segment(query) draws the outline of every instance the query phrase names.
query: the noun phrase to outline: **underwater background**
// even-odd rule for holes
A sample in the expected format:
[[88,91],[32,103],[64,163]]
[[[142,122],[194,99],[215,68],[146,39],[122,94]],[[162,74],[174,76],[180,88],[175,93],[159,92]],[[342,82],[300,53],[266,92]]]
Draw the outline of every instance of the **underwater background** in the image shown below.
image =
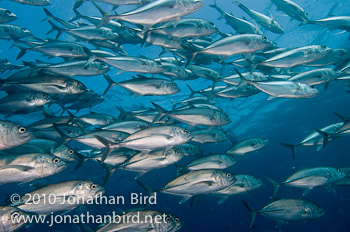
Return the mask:
[[[215,97],[216,106],[221,107],[233,122],[222,127],[233,139],[237,141],[252,137],[265,137],[271,142],[264,149],[247,154],[227,171],[229,172],[250,174],[260,178],[268,177],[278,181],[283,181],[298,169],[322,166],[341,168],[350,166],[350,148],[349,137],[344,136],[329,143],[318,152],[315,147],[298,147],[294,161],[289,149],[280,145],[280,143],[296,144],[304,138],[307,132],[341,121],[334,112],[350,117],[350,101],[349,87],[336,81],[332,81],[327,89],[317,85],[320,95],[309,99],[290,99],[278,98],[267,100],[269,96],[263,92],[246,98],[231,99]],[[233,195],[224,204],[218,205],[218,198],[210,196],[199,196],[193,205],[189,202],[179,205],[179,197],[162,193],[158,194],[157,204],[149,208],[171,213],[179,217],[183,223],[182,232],[204,231],[249,231],[249,212],[242,203],[242,199],[255,209],[260,209],[272,201],[272,185],[264,180],[264,185],[259,189],[244,195]],[[254,224],[253,231],[290,231],[327,232],[332,231],[341,232],[350,231],[349,210],[350,202],[349,187],[317,188],[303,197],[301,189],[282,186],[278,193],[278,198],[301,198],[317,202],[327,212],[324,216],[313,221],[289,223],[277,229],[273,220],[258,215]],[[282,12],[276,11],[276,7],[268,0],[239,0],[245,5],[266,15],[271,11],[275,18],[283,27],[285,33],[280,35],[261,28],[265,36],[280,47],[300,47],[310,45],[324,45],[333,49],[339,48],[350,49],[349,32],[337,34],[338,30],[334,30],[316,25],[307,25],[299,26],[300,22],[291,19]],[[175,80],[181,91],[173,95],[165,96],[136,96],[120,86],[115,86],[104,95],[104,101],[90,109],[83,109],[77,113],[73,112],[77,116],[86,114],[90,111],[109,114],[117,118],[120,112],[115,106],[119,106],[126,111],[135,110],[141,107],[152,108],[152,101],[170,110],[173,105],[168,101],[179,102],[189,97],[190,93],[186,83],[195,90],[203,89],[212,85],[212,81],[202,78],[193,80]],[[13,24],[25,27],[37,38],[54,38],[54,33],[46,35],[51,27],[46,21],[41,22],[46,16],[41,6],[23,5],[12,1],[2,0],[0,6],[15,13],[18,18]],[[63,172],[44,178],[45,182],[52,184],[64,181],[79,179],[90,180],[102,184],[106,171],[96,162],[89,160],[84,162],[80,168],[76,170],[74,165],[70,165]],[[332,14],[345,16],[350,14],[350,2],[345,0],[340,1],[318,0],[295,0],[308,14],[310,19],[318,19],[326,17],[332,7]],[[105,195],[122,195],[129,196],[131,192],[147,194],[134,180],[135,173],[123,170],[116,170],[105,187]],[[12,47],[12,40],[0,40],[0,59],[6,58],[14,65],[21,65],[22,61],[49,60],[35,52],[29,52],[20,59],[16,60],[19,50],[16,46]],[[218,20],[218,11],[208,6],[215,3],[210,0],[204,0],[205,4],[202,8],[186,17],[204,18],[214,23],[221,32],[235,34],[234,30],[222,20]],[[155,188],[161,187],[176,177],[176,166],[172,166],[152,171],[139,178],[144,183],[148,183]],[[135,206],[127,203],[123,205],[90,205],[77,208],[67,214],[76,214],[88,211],[92,214],[109,214],[113,211],[145,207],[143,205]],[[75,2],[67,0],[51,0],[51,5],[45,6],[52,14],[67,21],[76,15],[71,10]],[[155,45],[147,46],[123,44],[129,56],[145,56],[152,59],[158,58],[162,48]],[[101,75],[97,76],[73,77],[101,96],[108,85],[106,80]],[[42,231],[80,231],[78,226],[71,224],[55,224],[52,228],[45,224],[38,224],[18,230],[35,232]],[[21,184],[14,183],[0,186],[0,192],[4,202],[11,193],[23,194],[34,189],[27,183]],[[15,122],[19,122],[25,126],[44,118],[42,111],[21,115],[13,115],[6,119]],[[202,154],[223,153],[232,146],[230,140],[222,143],[201,145]],[[217,4],[228,13],[240,18],[245,17],[252,21],[243,11],[230,1],[217,0]],[[113,68],[107,73],[117,82],[129,79],[136,74],[129,71],[118,75],[118,69]],[[91,2],[87,1],[79,9],[80,14],[92,16],[100,15],[96,8]],[[223,77],[234,74],[233,66],[227,66],[222,73]],[[120,6],[115,10],[119,13],[134,9],[134,6]],[[209,67],[219,72],[221,68],[220,64],[212,63]],[[59,39],[73,41],[72,37],[64,33]],[[111,13],[111,6],[98,2],[105,10]],[[185,164],[193,158],[185,157],[179,164]],[[61,58],[52,58],[49,62],[61,62]],[[2,72],[1,78],[5,79],[10,75]],[[304,67],[296,67],[294,71],[304,70]],[[98,224],[90,224],[91,228],[97,228]],[[173,56],[170,52],[162,56]],[[53,113],[60,108],[54,106]],[[214,40],[220,37],[213,35]]]

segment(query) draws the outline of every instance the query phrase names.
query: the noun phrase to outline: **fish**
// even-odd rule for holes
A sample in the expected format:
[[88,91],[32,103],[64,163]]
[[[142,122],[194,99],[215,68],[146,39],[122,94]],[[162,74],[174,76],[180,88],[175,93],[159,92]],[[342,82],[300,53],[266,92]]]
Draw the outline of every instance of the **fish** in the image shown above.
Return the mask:
[[17,40],[18,39],[27,37],[32,36],[31,32],[28,30],[26,28],[14,25],[8,25],[2,24],[4,25],[0,25],[0,39],[13,39]]
[[144,129],[150,126],[150,124],[146,122],[133,120],[127,121],[121,120],[123,121],[119,121],[113,122],[103,127],[102,128],[102,129],[107,130],[114,130],[123,132],[127,133],[132,134],[142,129]]
[[249,83],[257,88],[262,91],[272,96],[272,97],[291,98],[312,98],[318,95],[319,93],[318,89],[313,88],[306,84],[298,82],[290,81],[272,81],[268,82],[249,82]]
[[145,129],[139,131],[127,137],[120,142],[114,143],[100,136],[95,136],[106,148],[103,156],[102,161],[104,161],[111,151],[122,147],[137,150],[142,152],[142,155],[146,154],[152,151],[164,148],[168,149],[177,145],[180,145],[189,141],[192,137],[188,130],[181,127],[175,126],[158,126],[156,127],[152,127]]
[[10,0],[16,2],[23,4],[37,6],[46,6],[51,5],[51,2],[48,0]]
[[212,127],[217,126],[223,126],[231,123],[231,119],[229,118],[227,114],[221,111],[205,108],[194,108],[182,109],[168,112],[158,105],[152,102],[153,106],[158,110],[158,115],[154,120],[155,122],[161,119],[165,116],[167,116],[174,119],[185,123],[191,126],[200,125]]
[[323,26],[328,27],[335,30],[336,29],[341,30],[350,31],[350,17],[348,16],[334,16],[326,18],[317,20],[311,20],[307,22],[310,24],[315,24]]
[[77,80],[70,78],[61,76],[47,75],[38,76],[30,77],[18,80],[5,80],[0,82],[1,89],[8,87],[14,87],[22,89],[28,91],[35,91],[52,95],[60,95],[81,94],[87,89],[85,85],[81,82]]
[[295,221],[303,221],[315,219],[322,217],[326,212],[323,208],[317,204],[311,201],[300,199],[282,199],[273,202],[267,205],[259,211],[255,211],[244,201],[242,201],[251,214],[250,224],[249,226],[250,230],[253,227],[256,215],[260,214],[266,217],[276,220],[280,226],[288,222]]
[[201,0],[158,0],[148,3],[136,9],[123,14],[117,15],[111,15],[105,16],[99,26],[103,26],[111,20],[120,20],[139,25],[143,26],[142,32],[146,32],[154,25],[158,23],[172,21],[172,20],[179,21],[181,17],[192,13],[196,11],[201,8],[205,3]]
[[180,38],[195,37],[207,36],[216,33],[218,30],[216,26],[211,22],[204,19],[190,18],[183,18],[185,19],[181,19],[177,22],[176,26],[171,22],[159,27],[154,28],[150,28],[146,35],[149,33],[155,32],[159,34],[169,35],[168,36]]
[[91,203],[98,198],[101,197],[104,192],[104,188],[95,183],[91,181],[79,180],[73,180],[71,181],[61,182],[54,184],[49,185],[27,193],[22,196],[20,201],[11,205],[16,207],[26,212],[30,213],[43,214],[43,215],[48,214],[52,212],[59,212],[70,211],[76,208],[81,205]]
[[190,132],[193,136],[194,137],[190,140],[193,142],[200,143],[200,144],[207,143],[217,143],[224,142],[230,139],[230,138],[226,131],[214,128],[210,129],[196,129]]
[[265,147],[270,143],[268,139],[264,138],[257,137],[255,138],[249,138],[238,142],[233,145],[226,153],[234,155],[245,155],[245,154],[250,152],[257,151]]
[[0,185],[18,182],[23,183],[42,178],[58,173],[62,171],[67,167],[66,163],[54,155],[37,153],[32,154],[16,155],[2,155],[0,158]]
[[49,65],[45,67],[36,67],[40,70],[45,72],[46,73],[56,75],[61,75],[69,77],[76,76],[92,76],[104,74],[110,70],[111,69],[102,62],[98,61],[86,62],[88,61],[67,61],[69,62],[64,62],[56,64]]
[[7,9],[3,8],[0,8],[0,24],[4,23],[8,23],[13,21],[17,19],[17,16],[13,13]]
[[260,29],[253,24],[249,22],[246,20],[235,17],[229,14],[223,10],[217,5],[216,0],[214,1],[214,5],[208,5],[211,7],[215,9],[219,12],[221,16],[217,19],[225,19],[227,24],[229,25],[236,31],[240,34],[258,34],[262,35],[263,34]]
[[157,211],[153,210],[133,210],[120,215],[121,218],[135,218],[135,217],[139,218],[139,222],[127,222],[117,223],[110,222],[104,225],[99,229],[95,232],[126,231],[135,231],[144,232],[148,231],[167,232],[175,232],[181,229],[183,225],[179,218],[171,214]]
[[112,86],[117,85],[118,85],[125,88],[134,93],[140,96],[155,96],[170,95],[178,93],[180,90],[175,82],[160,78],[150,78],[140,75],[136,78],[120,82],[114,82],[108,75],[104,75],[105,78],[109,84],[104,93],[106,93]]
[[297,20],[301,22],[301,25],[305,24],[309,21],[308,17],[308,13],[306,13],[304,9],[294,2],[289,0],[271,0],[272,3],[276,6],[278,11],[282,11],[288,15],[293,19]]
[[43,106],[47,104],[52,101],[52,97],[49,95],[45,93],[37,92],[18,92],[20,93],[16,93],[8,95],[0,100],[0,113],[5,114],[9,116],[13,114],[24,114],[36,111],[41,110]]
[[86,59],[92,54],[90,50],[86,47],[77,43],[71,42],[51,40],[48,40],[48,41],[41,44],[36,44],[28,42],[20,41],[18,42],[26,44],[30,47],[28,48],[23,47],[16,43],[14,44],[21,50],[16,59],[19,59],[29,51],[33,51],[40,52],[51,57],[59,57],[73,59],[73,58]]
[[0,218],[2,219],[0,223],[0,230],[6,232],[10,232],[18,230],[25,225],[26,221],[23,219],[27,216],[29,216],[30,215],[21,210],[15,207],[7,206],[0,206]]
[[260,90],[253,86],[248,85],[245,85],[241,86],[230,86],[225,88],[221,90],[214,94],[217,96],[225,98],[230,98],[234,99],[238,98],[247,97],[260,93]]
[[128,72],[147,73],[160,73],[162,72],[162,68],[160,64],[151,59],[134,57],[95,57],[96,60],[101,61],[121,70],[119,73],[120,74],[124,72]]
[[26,127],[24,127],[19,124],[14,123],[9,121],[0,121],[0,150],[4,150],[8,149],[24,144],[29,141],[35,138],[35,136],[32,132],[31,130],[27,130]]
[[237,159],[233,156],[229,154],[223,153],[225,154],[212,154],[197,158],[193,160],[181,168],[180,171],[190,171],[206,169],[225,169],[230,167],[236,163]]
[[300,188],[305,189],[303,196],[304,196],[315,187],[326,186],[334,183],[341,180],[346,177],[346,174],[339,169],[331,167],[314,167],[312,168],[308,168],[302,169],[296,172],[284,181],[280,183],[278,183],[269,178],[265,178],[274,186],[273,193],[273,198],[275,197],[280,186],[283,185]]
[[106,114],[93,112],[89,112],[91,113],[80,116],[75,116],[69,111],[67,111],[69,115],[70,115],[72,119],[68,122],[70,122],[74,124],[92,126],[97,127],[102,126],[106,126],[112,123],[117,120],[113,116]]
[[311,46],[307,46],[299,48],[294,49],[289,51],[283,52],[260,63],[258,64],[260,65],[272,67],[287,68],[296,67],[294,66],[302,65],[324,58],[327,54],[331,52],[331,49],[323,45],[309,45]]
[[157,169],[165,167],[175,163],[182,159],[184,155],[179,149],[171,148],[167,150],[164,149],[152,151],[146,154],[139,153],[134,155],[125,161],[121,164],[120,164],[118,168],[131,171],[137,172],[140,174],[135,178],[138,178],[145,173],[155,169]]
[[260,179],[254,176],[245,174],[235,174],[234,176],[235,182],[226,188],[213,193],[211,195],[215,196],[220,198],[220,199],[218,203],[219,205],[224,203],[228,198],[230,196],[240,194],[246,194],[258,189],[263,186],[263,181]]
[[322,68],[318,69],[315,69],[297,74],[288,79],[288,81],[292,81],[307,84],[311,86],[313,86],[321,84],[327,84],[331,81],[336,79],[340,74],[340,72],[333,70],[335,69],[329,68]]
[[198,195],[209,194],[214,192],[225,188],[231,185],[235,180],[231,173],[220,170],[212,169],[204,169],[200,170],[192,171],[178,177],[172,181],[167,184],[163,187],[156,191],[151,189],[139,181],[137,182],[152,195],[155,192],[160,192],[175,195],[181,196],[183,197],[179,204],[182,204],[191,198]]
[[256,22],[258,23],[265,28],[271,31],[272,32],[279,34],[283,34],[284,32],[283,28],[282,27],[274,18],[270,12],[271,17],[267,17],[267,16],[258,12],[254,10],[250,9],[241,3],[239,2],[232,2],[237,5],[246,13]]
[[[251,34],[243,34],[239,35],[229,36],[225,38],[219,40],[206,47],[199,51],[193,53],[192,59],[198,54],[202,53],[222,56],[224,60],[229,57],[233,55],[242,54],[250,54],[250,53],[265,49],[271,45],[271,42],[265,37],[261,35]],[[192,60],[190,58],[189,62]]]

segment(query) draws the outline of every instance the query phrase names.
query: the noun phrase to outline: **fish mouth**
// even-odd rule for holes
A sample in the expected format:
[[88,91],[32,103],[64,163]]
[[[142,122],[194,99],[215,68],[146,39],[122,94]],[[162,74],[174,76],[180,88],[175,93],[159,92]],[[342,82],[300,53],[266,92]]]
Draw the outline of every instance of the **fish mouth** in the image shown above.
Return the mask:
[[98,191],[97,191],[95,195],[97,197],[102,197],[102,195],[106,192],[104,191],[106,190],[102,189]]

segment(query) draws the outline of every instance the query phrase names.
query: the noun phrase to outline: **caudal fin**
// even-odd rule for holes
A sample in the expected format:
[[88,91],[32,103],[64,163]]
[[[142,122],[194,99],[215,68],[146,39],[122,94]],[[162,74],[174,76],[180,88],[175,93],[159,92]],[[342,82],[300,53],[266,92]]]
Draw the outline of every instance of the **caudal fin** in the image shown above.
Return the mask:
[[108,85],[105,90],[103,94],[104,95],[113,87],[116,85],[117,85],[117,83],[113,81],[109,75],[107,74],[103,74],[103,75],[105,79],[108,83]]
[[154,123],[160,120],[165,116],[167,115],[167,111],[165,109],[153,102],[151,102],[154,107],[155,107],[158,112],[157,116],[154,118],[153,123]]
[[[95,134],[95,138],[105,146],[105,149],[103,155],[102,153],[101,163],[105,162],[104,161],[111,152],[111,148],[112,142],[100,136],[96,135]],[[119,147],[115,147],[113,148],[117,148]],[[113,145],[116,146],[116,145],[117,144]]]
[[253,227],[255,219],[257,214],[254,210],[254,209],[249,206],[243,199],[242,202],[246,208],[247,208],[250,213],[251,217],[250,218],[249,230],[250,229]]
[[264,178],[271,183],[273,187],[273,189],[272,198],[274,199],[277,194],[277,192],[280,186],[280,184],[273,180],[267,177]]
[[281,145],[290,149],[292,153],[292,156],[293,160],[295,159],[296,153],[296,149],[297,145],[290,144],[286,143],[280,143]]
[[314,129],[316,132],[320,134],[323,138],[323,148],[327,145],[329,138],[331,134],[328,133],[320,130],[318,129]]

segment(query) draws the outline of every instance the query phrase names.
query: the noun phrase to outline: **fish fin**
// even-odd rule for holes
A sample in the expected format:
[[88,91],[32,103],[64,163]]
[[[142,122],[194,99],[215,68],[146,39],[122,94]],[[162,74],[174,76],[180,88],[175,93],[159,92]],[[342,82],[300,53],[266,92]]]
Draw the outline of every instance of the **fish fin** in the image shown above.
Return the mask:
[[51,26],[51,28],[46,34],[46,35],[49,34],[54,31],[57,31],[57,35],[56,35],[55,39],[58,39],[61,35],[62,34],[64,29],[59,27],[50,21],[48,21]]
[[56,149],[61,146],[68,142],[69,141],[73,139],[69,137],[68,137],[66,133],[60,128],[59,128],[57,124],[53,124],[53,126],[57,133],[61,136],[61,140],[60,140],[55,144],[54,149]]
[[258,212],[254,211],[254,209],[249,206],[243,199],[242,202],[246,208],[247,208],[250,213],[251,217],[250,218],[249,230],[250,229],[253,227],[254,223],[257,213]]
[[273,187],[273,191],[272,198],[275,199],[275,197],[280,186],[280,184],[273,180],[267,177],[264,177],[267,181],[271,183]]
[[307,188],[309,189],[305,189],[302,194],[302,196],[306,196],[312,189],[313,188]]
[[103,94],[104,95],[113,87],[116,85],[117,85],[117,83],[113,81],[109,75],[105,73],[104,75],[103,73],[103,76],[108,83],[108,85],[105,90]]
[[138,179],[143,176],[143,175],[147,173],[147,171],[139,171],[135,177],[134,178],[134,179]]
[[91,1],[93,4],[97,9],[103,17],[108,15],[106,11],[94,1]]
[[111,148],[112,142],[100,136],[96,135],[94,137],[105,146],[105,150],[102,155],[101,162],[102,164],[104,161],[111,152]]
[[348,118],[336,112],[333,113],[342,120],[345,122],[343,123],[348,122],[350,121],[350,118]]
[[[179,204],[183,204],[184,203],[193,197],[191,196],[183,196],[181,200],[180,199]],[[191,205],[192,207],[192,202]]]
[[15,42],[13,42],[13,46],[14,45],[20,49],[20,53],[17,55],[16,60],[20,59],[24,54],[25,56],[26,51],[27,52],[29,48],[26,48],[22,46]]
[[156,196],[156,194],[158,191],[153,189],[149,186],[143,183],[137,179],[136,178],[136,182],[150,195],[148,196]]
[[110,178],[114,172],[115,172],[116,168],[111,168],[111,167],[107,165],[102,163],[103,164],[101,164],[106,171],[106,173],[102,186],[106,186],[107,183]]
[[327,145],[330,135],[329,133],[322,131],[318,129],[315,129],[316,132],[320,134],[323,138],[323,148]]
[[157,116],[154,119],[152,123],[154,123],[162,119],[167,115],[168,115],[168,113],[165,109],[153,102],[151,102],[154,107],[155,107],[158,112]]
[[218,200],[218,205],[221,205],[222,204],[228,200],[228,198],[226,195],[225,197],[221,197],[219,201]]
[[92,228],[87,225],[82,223],[79,223],[77,224],[82,232],[95,232]]
[[324,89],[327,90],[329,88],[330,82],[326,82],[324,85]]
[[25,171],[23,172],[29,171],[35,169],[34,167],[22,165],[8,165],[4,167],[1,167],[0,170],[3,169],[17,169],[21,171]]
[[98,26],[97,24],[97,28],[99,28],[107,24],[111,21],[113,16],[111,15],[107,15],[103,16],[103,17],[100,23],[99,24]]
[[296,154],[296,149],[297,145],[290,144],[286,143],[280,143],[281,145],[290,149],[291,149],[292,155],[293,160],[295,160]]
[[41,20],[41,22],[46,21],[48,21],[55,18],[51,12],[46,8],[43,8],[44,11],[47,17]]

